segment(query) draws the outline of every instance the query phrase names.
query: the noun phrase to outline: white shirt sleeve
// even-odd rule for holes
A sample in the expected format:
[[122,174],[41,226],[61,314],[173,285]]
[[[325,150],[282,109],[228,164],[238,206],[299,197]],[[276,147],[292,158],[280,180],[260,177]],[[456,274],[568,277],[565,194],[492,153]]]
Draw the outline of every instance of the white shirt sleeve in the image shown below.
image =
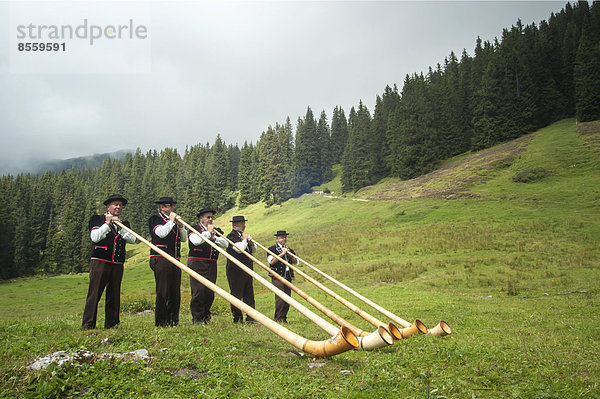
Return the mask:
[[[242,249],[244,252],[247,248],[248,244],[247,239],[243,239],[242,241],[235,243],[234,244],[233,249],[238,253],[242,253]],[[256,248],[256,245],[255,246]]]
[[137,238],[135,236],[121,228],[119,231],[119,233],[126,242],[133,244],[137,242]]
[[216,237],[215,242],[217,245],[224,249],[227,249],[229,245],[229,244],[225,238],[221,237]]
[[[295,265],[299,264],[298,258],[296,257],[293,258],[295,259],[292,259],[291,258],[293,254],[291,252],[288,257],[290,260],[287,262],[293,265]],[[273,259],[277,259],[272,255],[268,255],[267,260],[270,265]],[[285,261],[285,258],[281,258],[284,259]]]
[[193,233],[189,235],[189,240],[192,244],[197,246],[203,243],[204,241],[203,237],[200,236],[194,233]]
[[163,225],[159,225],[155,227],[154,232],[158,237],[163,238],[167,236],[173,227],[175,223],[173,221],[169,220],[168,222]]
[[[196,246],[201,244],[206,240],[210,240],[211,236],[210,232],[206,231],[203,231],[200,236],[194,233],[190,234],[189,236],[189,240]],[[225,249],[228,247],[228,243],[224,238],[220,237],[216,237],[215,239],[215,243],[219,246]]]
[[95,243],[99,242],[107,236],[110,230],[110,228],[107,223],[103,223],[102,226],[99,227],[91,230],[90,235],[91,240]]
[[203,231],[200,235],[193,233],[189,234],[189,239],[191,243],[197,246],[201,244],[206,240],[208,240],[211,238],[211,234],[207,231]]

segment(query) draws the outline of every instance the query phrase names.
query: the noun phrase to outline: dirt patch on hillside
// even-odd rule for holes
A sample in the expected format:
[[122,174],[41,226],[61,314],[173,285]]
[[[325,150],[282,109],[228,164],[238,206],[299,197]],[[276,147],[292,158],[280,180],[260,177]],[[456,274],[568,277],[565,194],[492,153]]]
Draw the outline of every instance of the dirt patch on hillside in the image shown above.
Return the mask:
[[600,153],[600,121],[590,122],[582,123],[578,124],[577,128],[577,132],[584,140],[588,146],[598,153]]
[[368,186],[360,190],[357,195],[361,197],[379,200],[403,200],[423,198],[461,199],[470,198],[477,198],[476,194],[468,192],[468,188],[475,183],[488,180],[493,176],[493,171],[509,167],[517,156],[525,150],[534,135],[530,134],[509,142],[448,162],[440,168],[428,174],[412,179],[404,181],[398,180],[390,181],[386,184],[375,186]]

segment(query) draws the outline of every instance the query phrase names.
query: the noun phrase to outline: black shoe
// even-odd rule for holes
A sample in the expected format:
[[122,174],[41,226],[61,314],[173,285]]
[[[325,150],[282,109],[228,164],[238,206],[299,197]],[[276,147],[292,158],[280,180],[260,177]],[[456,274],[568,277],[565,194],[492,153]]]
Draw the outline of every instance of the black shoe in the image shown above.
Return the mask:
[[243,323],[243,318],[241,317],[234,317],[233,322],[236,323],[241,323],[239,324]]

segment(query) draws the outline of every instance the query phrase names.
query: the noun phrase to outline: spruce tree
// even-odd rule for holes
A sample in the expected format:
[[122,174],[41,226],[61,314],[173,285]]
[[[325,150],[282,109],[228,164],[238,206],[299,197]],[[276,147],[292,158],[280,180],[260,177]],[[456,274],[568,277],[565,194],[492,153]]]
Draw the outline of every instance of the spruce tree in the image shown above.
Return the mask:
[[317,125],[316,132],[318,142],[320,165],[319,164],[320,174],[319,182],[321,183],[330,180],[332,177],[332,172],[331,168],[332,164],[331,141],[330,132],[325,111],[323,110],[321,114]]
[[228,176],[229,185],[228,189],[231,191],[236,191],[237,189],[238,178],[237,174],[239,169],[240,155],[240,149],[237,144],[233,145],[230,144],[228,147],[229,173],[229,178]]
[[205,169],[206,173],[206,181],[207,189],[210,194],[209,200],[207,206],[213,207],[220,212],[226,210],[232,205],[230,192],[228,189],[230,186],[228,179],[230,174],[228,170],[229,162],[227,148],[218,134],[208,156]]
[[291,197],[292,164],[294,155],[294,142],[293,131],[289,117],[287,117],[284,125],[277,124],[275,129],[277,133],[279,150],[282,159],[280,164],[281,174],[284,180],[280,187],[280,192],[279,203],[285,201]]
[[348,138],[348,123],[344,111],[341,107],[336,106],[333,111],[331,126],[331,148],[332,164],[340,163]]
[[139,202],[143,200],[143,183],[146,159],[139,148],[138,148],[133,155],[131,163],[130,175],[126,183],[122,194],[130,201],[125,212],[125,217],[136,231],[145,231],[145,225],[149,215],[143,211],[146,207]]
[[308,107],[304,119],[299,119],[296,131],[295,148],[292,184],[292,192],[294,196],[298,196],[304,193],[310,192],[311,186],[320,185],[322,176],[319,143],[317,132],[317,126],[311,109]]
[[[43,267],[43,255],[47,246],[47,240],[48,226],[52,204],[52,199],[49,194],[51,193],[55,178],[50,172],[46,172],[39,176],[33,183],[31,199],[31,211],[29,216],[31,223],[31,235],[29,239],[29,243],[31,250],[33,267],[32,274],[39,273]],[[88,184],[92,185],[91,180]]]
[[352,122],[349,131],[349,138],[342,161],[342,191],[356,190],[372,183],[374,178],[373,172],[374,168],[373,160],[369,151],[371,128],[371,116],[367,108],[363,105],[361,101],[357,112],[353,115]]
[[345,146],[344,151],[341,158],[341,180],[342,192],[347,192],[353,190],[352,174],[352,170],[354,162],[354,152],[352,147],[353,143],[353,138],[351,138],[351,133],[356,120],[357,115],[353,106],[349,112],[348,125],[348,139]]
[[400,125],[398,137],[392,144],[393,174],[401,178],[406,179],[426,173],[433,169],[437,159],[434,142],[436,134],[432,127],[433,118],[431,108],[427,101],[427,85],[424,76],[416,74],[412,77],[406,77],[402,91],[402,100],[399,108],[400,112]]
[[[289,160],[285,158],[285,150],[282,146],[283,142],[279,136],[278,132],[270,125],[265,133],[264,131],[257,146],[259,158],[259,165],[258,169],[260,177],[259,179],[260,183],[261,198],[268,207],[274,204],[279,204],[289,198],[288,183],[288,174],[286,166]],[[276,126],[277,129],[282,130],[281,126]]]
[[11,223],[14,227],[14,234],[11,236],[13,249],[13,261],[14,275],[31,274],[33,269],[32,263],[34,260],[31,254],[31,248],[29,245],[29,239],[32,234],[30,222],[31,200],[31,175],[18,174],[14,182],[14,196],[11,200],[12,206],[9,208],[15,210],[6,216],[11,219]]
[[502,87],[501,76],[499,76],[499,69],[491,59],[490,61],[478,89],[474,94],[475,107],[474,108],[474,121],[473,126],[474,132],[472,139],[471,148],[475,150],[486,148],[498,143],[502,140],[502,130],[504,117],[501,112],[502,96]]
[[390,171],[390,165],[384,160],[389,159],[390,151],[390,142],[395,132],[388,130],[390,118],[398,107],[400,102],[400,96],[395,85],[393,89],[387,85],[382,97],[377,96],[371,127],[371,133],[368,148],[369,154],[373,168],[371,172],[373,182],[378,180],[388,175]]
[[[578,49],[580,32],[576,23],[572,20],[566,25],[566,30],[562,38],[562,43],[561,54],[562,58],[561,69],[561,82],[562,92],[566,99],[567,103],[567,111],[569,115],[575,115],[575,97],[574,74],[574,62],[576,58],[576,54]],[[566,3],[565,10],[571,8],[569,3]]]
[[576,116],[578,121],[582,122],[600,119],[600,47],[598,42],[593,41],[589,29],[584,29],[582,32],[575,62],[574,71],[574,77],[576,108]]

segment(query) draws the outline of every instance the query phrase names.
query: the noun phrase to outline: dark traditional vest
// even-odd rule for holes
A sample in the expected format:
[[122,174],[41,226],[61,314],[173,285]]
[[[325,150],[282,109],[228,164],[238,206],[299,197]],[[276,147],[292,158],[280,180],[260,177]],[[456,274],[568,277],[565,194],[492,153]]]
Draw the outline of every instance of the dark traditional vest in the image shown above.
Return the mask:
[[[275,272],[284,277],[288,277],[285,275],[286,269],[286,265],[280,261],[275,258],[278,261],[274,264],[270,265],[271,270],[275,271]],[[269,252],[270,251],[278,255],[284,250],[277,244],[269,248]],[[290,280],[294,278],[293,270],[290,267],[288,273]],[[292,264],[290,259],[286,253],[282,258],[288,262],[288,263]],[[290,251],[293,255],[295,253],[290,247]],[[272,277],[272,273],[269,273],[269,276]]]
[[[227,252],[242,263],[251,269],[253,269],[253,261],[243,253],[238,253],[233,249],[233,245],[228,245]],[[234,243],[237,243],[243,241],[241,237],[242,233],[235,230],[232,230],[226,237]],[[227,263],[227,267],[240,268],[228,258]],[[252,245],[248,245],[246,251],[251,254],[253,249]]]
[[[219,253],[218,251],[205,241],[204,241],[198,246],[194,245],[190,239],[189,240],[189,235],[196,234],[192,232],[188,233],[189,252],[188,259],[196,259],[208,261],[217,261]],[[197,227],[198,232],[202,233],[207,230],[198,222]]]
[[[105,238],[96,243],[92,242],[92,252],[91,259],[109,263],[122,264],[125,262],[125,241],[118,232],[118,227],[111,223],[109,232]],[[93,215],[89,222],[89,228],[90,232],[101,227],[105,222],[105,215]],[[129,222],[125,221],[121,221],[125,226],[130,227]]]
[[[160,212],[150,217],[149,222],[149,227],[152,243],[156,246],[177,259],[181,258],[180,257],[181,238],[179,232],[179,228],[176,223],[166,237],[162,238],[155,234],[155,229],[159,226],[166,224],[169,220],[169,218]],[[159,257],[162,256],[152,249],[151,248],[150,257]]]

